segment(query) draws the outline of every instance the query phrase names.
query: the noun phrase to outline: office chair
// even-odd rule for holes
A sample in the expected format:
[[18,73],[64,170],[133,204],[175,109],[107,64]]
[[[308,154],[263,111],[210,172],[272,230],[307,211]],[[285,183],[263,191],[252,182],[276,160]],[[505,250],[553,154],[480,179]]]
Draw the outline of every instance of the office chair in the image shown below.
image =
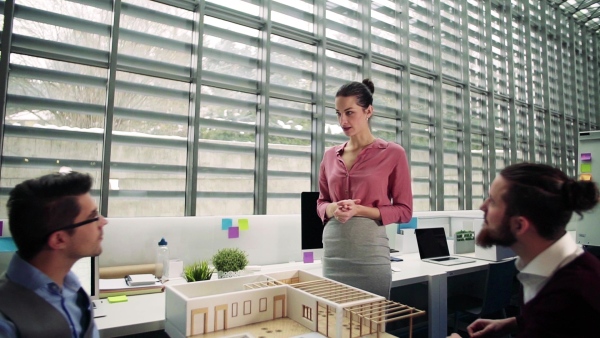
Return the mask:
[[458,321],[461,314],[464,313],[469,315],[475,319],[480,318],[498,318],[499,314],[503,318],[507,318],[505,309],[509,305],[511,300],[515,276],[517,272],[514,259],[511,259],[502,261],[490,263],[487,273],[484,295],[483,299],[470,295],[456,295],[448,298],[448,309],[450,313],[454,312],[454,323],[453,332],[457,332]]

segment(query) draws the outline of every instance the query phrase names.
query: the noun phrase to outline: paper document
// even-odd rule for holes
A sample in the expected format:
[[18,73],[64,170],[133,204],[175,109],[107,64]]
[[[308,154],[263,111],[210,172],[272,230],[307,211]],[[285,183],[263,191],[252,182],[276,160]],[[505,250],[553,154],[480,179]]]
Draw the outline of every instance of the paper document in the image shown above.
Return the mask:
[[99,279],[99,290],[110,290],[125,289],[148,288],[153,288],[157,287],[160,288],[164,286],[160,281],[156,281],[152,284],[148,285],[128,285],[125,278],[118,278],[114,279]]
[[130,286],[155,285],[154,284],[159,280],[152,274],[132,274],[125,277],[126,282]]

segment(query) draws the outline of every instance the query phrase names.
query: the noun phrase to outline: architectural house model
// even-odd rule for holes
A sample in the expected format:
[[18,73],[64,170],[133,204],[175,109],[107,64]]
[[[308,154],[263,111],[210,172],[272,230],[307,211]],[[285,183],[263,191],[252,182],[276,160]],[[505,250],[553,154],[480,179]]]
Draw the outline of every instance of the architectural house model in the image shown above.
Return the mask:
[[[405,319],[409,320],[409,331],[412,337],[412,321],[414,317],[424,315],[425,312],[405,305],[387,300],[383,297],[322,277],[300,270],[295,270],[258,275],[254,275],[169,286],[166,289],[166,313],[165,330],[170,337],[188,337],[283,318],[289,318],[312,331],[327,337],[360,337],[367,334],[385,332],[385,323]],[[327,314],[323,316],[318,316],[319,311]]]

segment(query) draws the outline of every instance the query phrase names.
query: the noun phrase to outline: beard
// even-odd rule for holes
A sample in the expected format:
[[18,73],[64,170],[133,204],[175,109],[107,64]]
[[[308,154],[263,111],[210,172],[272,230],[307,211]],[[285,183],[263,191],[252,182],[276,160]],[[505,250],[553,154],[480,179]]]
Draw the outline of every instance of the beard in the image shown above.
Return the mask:
[[493,245],[498,245],[506,247],[510,247],[516,242],[516,238],[510,229],[510,217],[504,217],[500,225],[497,229],[493,229],[488,225],[484,225],[480,231],[476,239],[476,243],[480,246],[485,248],[489,248]]

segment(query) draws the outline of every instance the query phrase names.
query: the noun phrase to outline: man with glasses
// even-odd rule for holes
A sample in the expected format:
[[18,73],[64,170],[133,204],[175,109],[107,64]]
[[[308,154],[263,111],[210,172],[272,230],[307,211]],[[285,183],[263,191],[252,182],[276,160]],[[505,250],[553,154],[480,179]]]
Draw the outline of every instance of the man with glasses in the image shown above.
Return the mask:
[[89,192],[92,186],[92,179],[89,175],[75,172],[51,174],[25,181],[17,185],[10,193],[7,205],[10,231],[18,249],[12,259],[4,276],[0,277],[0,337],[100,337],[93,320],[92,303],[76,276],[70,271],[73,264],[81,258],[100,255],[103,230],[108,221],[98,213],[97,206]]

